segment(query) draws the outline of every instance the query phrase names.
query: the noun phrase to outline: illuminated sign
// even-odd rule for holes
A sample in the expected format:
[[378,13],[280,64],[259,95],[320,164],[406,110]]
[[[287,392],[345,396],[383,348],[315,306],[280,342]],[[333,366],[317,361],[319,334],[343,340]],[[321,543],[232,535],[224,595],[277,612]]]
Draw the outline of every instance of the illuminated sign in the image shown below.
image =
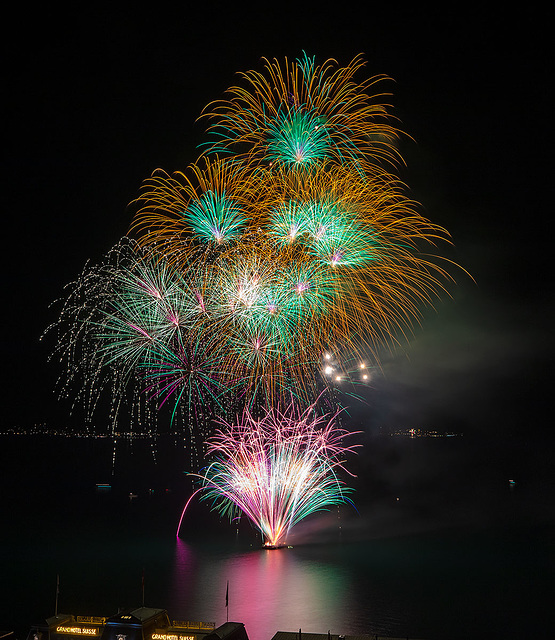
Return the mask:
[[172,628],[183,628],[199,630],[204,629],[211,629],[211,630],[215,629],[215,622],[202,622],[180,621],[176,621],[174,620],[172,624]]
[[99,624],[103,624],[107,621],[105,617],[85,616],[77,616],[77,622],[80,623]]
[[73,627],[59,626],[56,628],[56,632],[59,633],[77,635],[92,636],[97,635],[97,628]]
[[196,637],[193,635],[171,634],[163,634],[155,633],[151,635],[151,640],[196,640]]

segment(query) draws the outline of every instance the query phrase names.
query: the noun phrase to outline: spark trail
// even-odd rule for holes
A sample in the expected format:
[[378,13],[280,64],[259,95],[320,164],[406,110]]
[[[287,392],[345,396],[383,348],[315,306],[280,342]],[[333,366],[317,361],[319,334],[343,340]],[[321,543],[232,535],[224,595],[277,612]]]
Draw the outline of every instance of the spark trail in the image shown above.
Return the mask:
[[232,519],[240,512],[244,513],[261,532],[267,546],[278,546],[285,543],[289,529],[312,513],[328,509],[332,506],[351,502],[349,496],[351,490],[338,475],[339,470],[345,472],[344,457],[356,447],[342,445],[347,432],[335,426],[337,416],[317,416],[313,405],[299,415],[291,405],[284,413],[271,408],[259,421],[247,412],[240,423],[226,424],[208,442],[208,453],[216,458],[200,475],[203,490],[202,499],[212,502],[213,508]]

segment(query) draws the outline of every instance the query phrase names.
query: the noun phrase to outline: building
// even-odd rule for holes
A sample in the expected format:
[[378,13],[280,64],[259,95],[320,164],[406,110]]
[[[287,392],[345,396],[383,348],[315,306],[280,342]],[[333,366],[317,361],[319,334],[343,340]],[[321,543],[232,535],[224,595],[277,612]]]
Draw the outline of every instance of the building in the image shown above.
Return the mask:
[[26,640],[82,640],[87,637],[99,640],[249,640],[243,623],[228,622],[216,628],[214,623],[206,622],[171,621],[165,609],[152,608],[143,606],[119,612],[109,617],[77,616],[66,614],[58,614],[37,625],[32,625]]
[[278,631],[271,640],[417,640],[414,638],[405,637],[401,638],[394,638],[377,634],[344,635],[332,634],[328,631],[327,633],[307,633],[299,629],[297,632],[290,632]]

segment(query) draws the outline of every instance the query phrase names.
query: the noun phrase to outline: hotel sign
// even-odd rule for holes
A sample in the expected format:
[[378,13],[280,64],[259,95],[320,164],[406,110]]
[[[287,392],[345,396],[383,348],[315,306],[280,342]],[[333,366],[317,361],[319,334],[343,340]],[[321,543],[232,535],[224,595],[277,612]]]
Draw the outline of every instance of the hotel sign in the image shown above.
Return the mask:
[[174,634],[163,634],[155,633],[151,635],[151,640],[196,640],[196,636],[192,635]]
[[99,633],[97,628],[89,628],[77,626],[59,626],[55,628],[57,633],[66,634],[76,635],[91,636],[95,636]]

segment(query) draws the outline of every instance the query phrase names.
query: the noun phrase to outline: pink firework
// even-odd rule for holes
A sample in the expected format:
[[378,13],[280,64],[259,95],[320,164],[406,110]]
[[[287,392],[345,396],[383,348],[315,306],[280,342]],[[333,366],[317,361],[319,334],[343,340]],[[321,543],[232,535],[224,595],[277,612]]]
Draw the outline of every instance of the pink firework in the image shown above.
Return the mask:
[[266,546],[278,546],[284,544],[290,528],[312,513],[328,509],[332,506],[350,502],[348,495],[351,491],[336,473],[343,468],[343,457],[357,446],[344,446],[343,441],[350,433],[336,427],[337,416],[318,416],[313,405],[302,413],[290,406],[284,413],[271,409],[260,419],[256,419],[247,411],[239,424],[224,424],[208,442],[208,453],[214,456],[214,460],[199,476],[202,480],[202,499],[211,501],[215,510],[231,519],[242,511],[262,533]]

